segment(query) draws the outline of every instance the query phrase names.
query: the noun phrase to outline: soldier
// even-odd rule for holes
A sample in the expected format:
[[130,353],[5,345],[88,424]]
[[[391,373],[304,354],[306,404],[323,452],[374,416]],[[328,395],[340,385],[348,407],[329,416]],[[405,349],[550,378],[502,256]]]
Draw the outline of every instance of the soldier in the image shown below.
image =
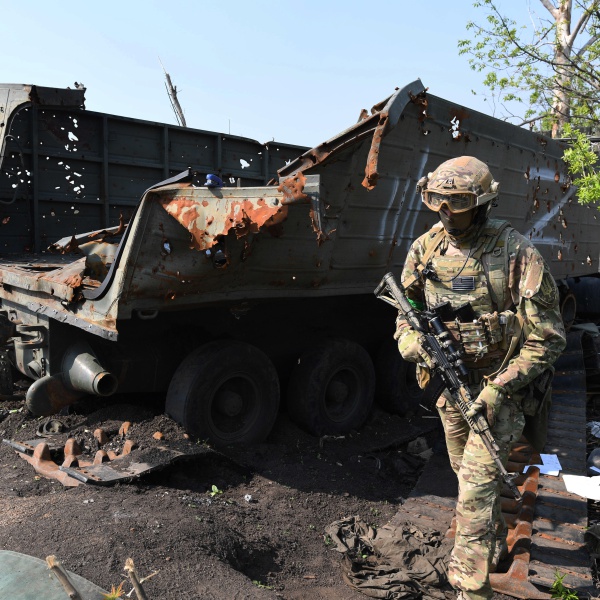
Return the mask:
[[[440,222],[413,243],[407,256],[401,279],[410,302],[417,309],[437,309],[464,351],[464,363],[469,369],[469,386],[475,400],[468,416],[483,412],[500,447],[502,460],[506,462],[512,444],[520,438],[525,423],[524,404],[531,403],[533,386],[545,376],[566,344],[564,328],[559,310],[558,290],[547,266],[536,248],[505,221],[490,219],[488,215],[499,190],[487,165],[473,157],[463,156],[445,162],[417,184],[423,203],[439,215]],[[489,575],[506,552],[506,526],[501,514],[499,496],[501,485],[498,469],[477,435],[472,433],[446,390],[438,399],[437,406],[443,424],[450,461],[459,481],[459,493],[457,502],[455,543],[449,565],[449,581],[459,592],[459,598],[476,600],[493,598]],[[417,363],[417,374],[422,387],[428,380],[428,360],[420,344],[420,335],[399,315],[395,335],[403,358]]]

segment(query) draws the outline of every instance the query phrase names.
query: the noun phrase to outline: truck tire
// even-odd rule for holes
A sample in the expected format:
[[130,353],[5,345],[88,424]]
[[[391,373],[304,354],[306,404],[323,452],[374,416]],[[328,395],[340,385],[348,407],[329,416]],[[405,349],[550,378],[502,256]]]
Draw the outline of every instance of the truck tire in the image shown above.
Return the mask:
[[570,289],[559,288],[560,294],[560,311],[567,334],[573,325],[577,315],[577,300],[575,295]]
[[373,364],[368,354],[360,345],[346,339],[333,339],[322,342],[301,356],[290,377],[287,400],[288,412],[292,420],[314,435],[335,434],[343,434],[358,428],[365,422],[373,405],[375,386],[375,376]]
[[183,426],[192,435],[209,440],[217,446],[250,444],[262,441],[271,431],[278,413],[280,394],[279,382],[276,370],[268,357],[256,347],[242,342],[220,340],[207,343],[187,356],[177,369],[171,381],[166,397],[166,413]]
[[420,388],[417,382],[415,365],[403,359],[398,350],[397,342],[392,339],[383,343],[376,356],[375,365],[377,381],[376,394],[376,400],[381,407],[391,413],[406,416],[416,413],[424,399],[425,391]]
[[411,416],[418,412],[421,406],[437,415],[435,403],[445,387],[439,376],[433,376],[428,385],[424,390],[419,387],[416,377],[416,365],[403,359],[398,350],[396,341],[392,339],[383,343],[375,359],[375,365],[377,381],[376,394],[376,400],[381,407],[389,412],[403,416]]

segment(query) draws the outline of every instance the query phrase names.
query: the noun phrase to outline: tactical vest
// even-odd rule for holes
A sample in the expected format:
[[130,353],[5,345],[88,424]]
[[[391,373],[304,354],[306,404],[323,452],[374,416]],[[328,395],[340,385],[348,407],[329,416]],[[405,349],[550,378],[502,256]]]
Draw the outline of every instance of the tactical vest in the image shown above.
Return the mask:
[[456,340],[462,346],[467,362],[478,363],[478,366],[492,365],[505,356],[514,313],[508,310],[513,304],[508,284],[509,270],[508,237],[513,229],[506,221],[489,219],[467,256],[462,255],[450,256],[445,253],[448,241],[443,233],[432,232],[424,241],[425,268],[434,273],[425,278],[424,293],[426,306],[430,309],[448,302],[454,310],[467,303],[471,305],[475,318],[468,323],[459,320],[445,321]]

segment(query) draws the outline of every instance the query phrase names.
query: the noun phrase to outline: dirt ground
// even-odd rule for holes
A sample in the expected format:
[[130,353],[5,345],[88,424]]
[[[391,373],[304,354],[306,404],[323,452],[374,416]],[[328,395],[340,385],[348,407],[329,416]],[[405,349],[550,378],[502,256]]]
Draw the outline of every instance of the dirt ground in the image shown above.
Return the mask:
[[[92,432],[103,427],[111,442],[105,447],[120,450],[125,440],[117,432],[124,421],[132,422],[125,438],[134,440],[142,450],[150,450],[166,442],[188,452],[203,452],[133,481],[110,486],[86,485],[67,488],[55,480],[43,478],[9,446],[0,444],[0,548],[44,558],[55,554],[67,568],[107,590],[125,580],[124,591],[132,590],[123,568],[127,558],[132,558],[141,577],[157,573],[143,584],[149,599],[284,599],[362,600],[366,598],[343,583],[340,555],[324,537],[325,526],[340,518],[357,515],[376,527],[389,522],[414,485],[426,460],[407,453],[407,442],[423,434],[431,446],[436,436],[436,420],[421,415],[406,419],[375,409],[365,427],[342,438],[317,439],[297,428],[282,412],[267,442],[255,446],[208,451],[199,441],[185,439],[184,431],[162,413],[162,406],[154,400],[129,397],[109,404],[94,400],[79,403],[69,414],[57,416],[66,431],[47,440],[61,442],[73,436],[90,456],[99,448]],[[21,398],[0,402],[0,438],[14,440],[32,440],[47,420],[33,418],[25,412]],[[157,432],[163,433],[162,442],[152,436]]]

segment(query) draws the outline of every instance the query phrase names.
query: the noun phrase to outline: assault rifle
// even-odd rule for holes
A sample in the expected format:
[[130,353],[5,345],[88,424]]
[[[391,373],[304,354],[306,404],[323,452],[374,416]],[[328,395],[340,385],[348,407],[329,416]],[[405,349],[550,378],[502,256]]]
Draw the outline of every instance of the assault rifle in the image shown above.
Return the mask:
[[491,432],[486,418],[479,412],[473,417],[466,415],[474,400],[466,382],[468,378],[468,370],[462,360],[462,353],[456,346],[451,333],[440,316],[433,312],[419,311],[411,305],[401,284],[397,283],[392,273],[387,273],[374,292],[377,297],[400,310],[412,328],[421,333],[421,341],[423,348],[431,360],[432,370],[440,376],[461,414],[473,432],[478,434],[496,464],[503,479],[517,500],[521,499],[521,495],[514,481],[515,474],[511,475],[506,470],[499,456],[500,449]]

